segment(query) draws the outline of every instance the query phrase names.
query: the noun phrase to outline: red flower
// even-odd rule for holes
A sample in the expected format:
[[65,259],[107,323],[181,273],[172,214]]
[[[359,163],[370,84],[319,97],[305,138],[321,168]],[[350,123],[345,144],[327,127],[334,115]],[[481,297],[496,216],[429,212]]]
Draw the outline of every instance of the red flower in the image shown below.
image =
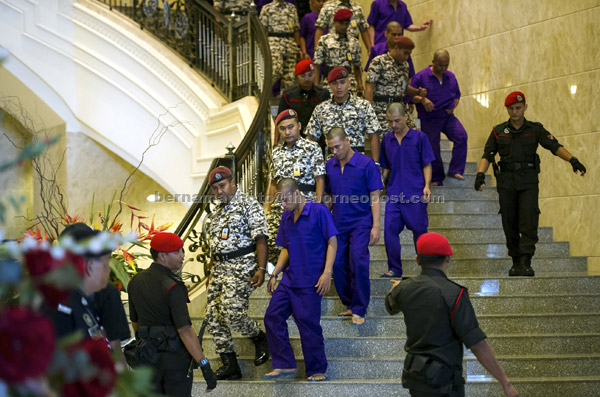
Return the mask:
[[62,395],[68,397],[84,396],[89,397],[103,397],[109,395],[115,385],[117,376],[113,361],[106,343],[105,339],[95,339],[87,338],[69,348],[69,352],[73,354],[77,351],[86,351],[91,364],[94,368],[90,376],[65,383],[62,389]]
[[9,384],[18,383],[30,378],[37,378],[44,374],[52,358],[55,346],[55,335],[53,327],[49,319],[28,309],[19,307],[10,307],[0,314],[0,378]]
[[82,277],[85,272],[85,263],[83,257],[67,252],[61,260],[52,257],[51,253],[47,250],[36,248],[25,253],[24,261],[37,289],[41,292],[47,303],[50,307],[56,307],[59,303],[63,303],[68,299],[69,293],[69,289],[60,288],[54,285],[45,282],[43,276],[50,272],[65,266],[72,265]]

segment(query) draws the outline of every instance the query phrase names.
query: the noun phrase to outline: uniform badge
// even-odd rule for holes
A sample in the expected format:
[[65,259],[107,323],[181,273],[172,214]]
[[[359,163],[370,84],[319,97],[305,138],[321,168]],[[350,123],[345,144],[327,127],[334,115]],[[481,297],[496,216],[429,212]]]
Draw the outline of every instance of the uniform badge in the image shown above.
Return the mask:
[[296,177],[300,177],[301,175],[301,170],[299,165],[295,163],[293,171],[293,176]]
[[354,28],[358,27],[357,26],[357,24],[355,20],[351,20],[351,26]]
[[551,140],[555,140],[555,139],[552,134],[548,134],[547,137],[547,138]]
[[518,102],[523,102],[523,97],[520,95],[516,95],[516,98]]
[[83,319],[86,324],[88,327],[92,327],[94,324],[94,323],[90,315],[86,313],[83,314]]
[[506,134],[509,134],[510,132],[510,130],[507,126],[504,130],[505,135]]
[[294,28],[294,26],[292,22],[289,23],[289,28],[292,29]]
[[348,61],[352,61],[352,56],[349,52],[347,55],[347,57]]
[[228,239],[229,233],[229,228],[227,227],[223,227],[221,233],[221,239],[225,240]]

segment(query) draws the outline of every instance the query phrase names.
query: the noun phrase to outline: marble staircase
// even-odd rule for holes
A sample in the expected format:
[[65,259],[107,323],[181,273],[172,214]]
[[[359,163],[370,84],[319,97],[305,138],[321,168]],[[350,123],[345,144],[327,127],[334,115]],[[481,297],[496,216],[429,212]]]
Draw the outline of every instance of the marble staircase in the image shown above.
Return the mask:
[[[495,188],[489,186],[481,194],[473,190],[475,164],[468,163],[465,182],[447,179],[444,187],[435,188],[434,193],[444,199],[429,205],[430,230],[441,233],[448,237],[455,253],[449,267],[449,277],[467,287],[481,326],[505,371],[523,396],[600,396],[600,277],[587,276],[587,258],[569,256],[569,243],[553,241],[552,228],[540,228],[536,255],[533,260],[536,278],[511,278],[507,276],[512,261],[507,257]],[[371,249],[371,301],[365,325],[359,327],[353,326],[350,319],[339,318],[337,314],[345,309],[336,294],[334,287],[323,299],[322,318],[330,382],[310,383],[305,380],[304,365],[297,329],[292,319],[288,321],[291,342],[297,357],[299,373],[296,380],[288,382],[263,381],[260,377],[271,369],[271,362],[256,368],[252,363],[254,348],[249,339],[235,335],[235,345],[244,377],[241,381],[222,381],[211,396],[361,396],[368,395],[391,396],[409,396],[400,381],[405,352],[406,330],[402,316],[389,316],[385,310],[383,301],[391,282],[378,276],[387,269],[386,255],[382,241]],[[501,387],[478,362],[470,351],[466,350],[464,361],[467,396],[502,396]],[[401,236],[403,261],[406,277],[418,274],[411,231],[404,231]],[[270,296],[262,286],[251,296],[250,315],[261,323]],[[219,366],[212,338],[207,335],[203,346],[214,367]],[[204,381],[197,370],[193,396],[204,394]],[[450,144],[443,140],[443,156],[445,163],[450,159]],[[193,326],[199,327],[201,319],[196,318]]]

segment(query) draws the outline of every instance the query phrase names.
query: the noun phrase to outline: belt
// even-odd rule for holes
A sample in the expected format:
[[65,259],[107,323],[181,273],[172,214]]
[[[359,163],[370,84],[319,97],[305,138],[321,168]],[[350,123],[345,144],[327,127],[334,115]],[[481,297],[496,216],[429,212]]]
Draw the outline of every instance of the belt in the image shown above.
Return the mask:
[[361,153],[362,154],[364,154],[365,150],[365,147],[363,146],[352,146],[351,148],[355,151],[357,151]]
[[398,102],[403,103],[404,99],[403,97],[399,96],[392,96],[378,95],[373,97],[373,101],[376,102],[384,102],[389,103]]
[[268,36],[271,37],[289,38],[293,38],[295,34],[291,33],[282,33],[268,32]]
[[316,190],[316,185],[306,184],[297,183],[299,190],[304,193],[311,192],[315,192]]
[[531,162],[505,162],[501,161],[497,164],[500,166],[500,170],[503,172],[513,171],[517,171],[521,169],[534,169],[536,168],[535,163]]
[[255,245],[252,245],[247,247],[236,250],[231,252],[219,254],[220,253],[213,253],[212,256],[214,260],[220,262],[236,258],[250,253],[254,252],[256,248]]

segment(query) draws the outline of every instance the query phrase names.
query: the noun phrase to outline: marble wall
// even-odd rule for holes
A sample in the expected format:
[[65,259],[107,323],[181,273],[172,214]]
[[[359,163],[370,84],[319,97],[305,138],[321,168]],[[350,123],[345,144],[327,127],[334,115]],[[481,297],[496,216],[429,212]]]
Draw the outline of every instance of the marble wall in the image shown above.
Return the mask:
[[[450,68],[456,75],[461,87],[463,97],[456,113],[469,133],[468,161],[478,161],[492,126],[507,119],[503,102],[509,92],[519,90],[524,92],[529,104],[526,118],[542,123],[570,151],[586,165],[589,173],[584,177],[574,176],[569,165],[543,149],[539,149],[543,168],[540,177],[540,191],[541,225],[554,227],[554,239],[571,242],[571,255],[588,256],[589,271],[600,273],[600,179],[597,175],[600,170],[600,95],[597,88],[600,81],[600,0],[541,1],[507,0],[405,0],[413,19],[418,25],[431,17],[434,21],[432,27],[424,32],[406,34],[416,42],[413,57],[416,69],[421,70],[429,64],[434,51],[445,47],[451,54]],[[367,16],[370,9],[370,0],[361,2]]]

